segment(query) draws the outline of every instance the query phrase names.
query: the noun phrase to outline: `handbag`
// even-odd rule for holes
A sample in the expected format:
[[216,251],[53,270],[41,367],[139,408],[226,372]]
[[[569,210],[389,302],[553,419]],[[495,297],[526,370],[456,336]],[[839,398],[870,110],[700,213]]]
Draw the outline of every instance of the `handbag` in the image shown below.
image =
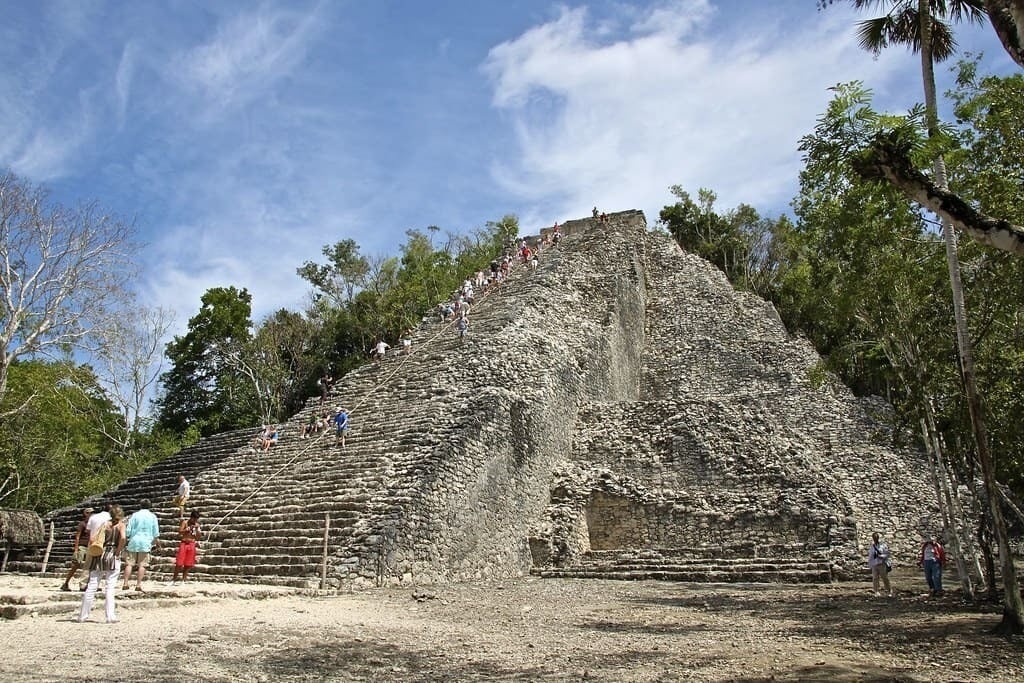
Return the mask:
[[87,552],[89,557],[99,557],[103,555],[104,551],[106,535],[106,526],[102,526],[96,530],[95,534],[90,540]]

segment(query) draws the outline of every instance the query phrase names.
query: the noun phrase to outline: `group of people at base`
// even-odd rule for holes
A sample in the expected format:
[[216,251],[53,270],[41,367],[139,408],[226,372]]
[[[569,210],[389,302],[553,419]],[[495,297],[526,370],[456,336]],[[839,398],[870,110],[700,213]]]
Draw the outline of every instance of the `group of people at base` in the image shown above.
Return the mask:
[[[125,569],[121,590],[128,590],[135,569],[135,591],[144,592],[143,582],[153,549],[161,549],[159,521],[151,509],[150,500],[141,500],[138,509],[126,520],[121,505],[108,502],[99,513],[89,507],[85,508],[75,534],[70,568],[60,588],[61,591],[71,591],[70,583],[80,568],[87,572],[87,583],[79,589],[84,592],[77,621],[82,622],[88,621],[101,581],[105,582],[105,618],[107,623],[117,623],[115,598],[122,568]],[[171,583],[176,584],[180,576],[183,581],[188,581],[189,574],[196,563],[197,549],[201,534],[198,510],[192,510],[187,519],[180,519],[178,530],[179,541]],[[185,484],[184,500],[188,497],[188,482],[181,475],[175,497],[175,505]]]
[[[935,536],[930,536],[921,544],[917,565],[923,569],[930,593],[934,598],[943,595],[942,580],[942,573],[946,563],[946,556],[944,548]],[[873,593],[876,597],[880,595],[880,587],[884,586],[885,591],[890,598],[894,595],[888,575],[893,570],[893,564],[890,551],[886,543],[880,540],[879,534],[876,532],[872,534],[872,542],[868,551],[868,565],[872,574]]]

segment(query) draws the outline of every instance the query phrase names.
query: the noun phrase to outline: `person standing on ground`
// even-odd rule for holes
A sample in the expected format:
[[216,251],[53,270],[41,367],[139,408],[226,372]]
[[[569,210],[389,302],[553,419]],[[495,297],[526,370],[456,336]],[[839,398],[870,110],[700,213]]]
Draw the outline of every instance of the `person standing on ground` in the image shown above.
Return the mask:
[[879,583],[882,582],[889,597],[893,596],[888,573],[890,565],[890,552],[888,546],[879,540],[879,534],[876,532],[872,534],[872,543],[869,548],[868,557],[868,563],[872,573],[873,592],[876,597],[880,595],[879,590]]
[[926,580],[932,596],[939,596],[943,594],[942,581],[942,571],[946,561],[944,549],[935,536],[930,536],[922,545],[918,565],[923,568]]
[[83,515],[77,526],[73,547],[71,563],[71,567],[65,577],[60,590],[65,592],[70,591],[69,583],[74,577],[79,569],[85,566],[88,559],[87,553],[87,549],[89,538],[88,521],[93,512],[93,508],[87,507],[83,509]]
[[187,582],[189,573],[195,565],[198,545],[201,535],[201,531],[199,523],[199,512],[193,509],[188,520],[182,520],[179,526],[180,543],[176,555],[174,571],[171,580],[172,584],[176,584],[180,573],[183,582]]
[[179,511],[179,519],[184,518],[184,510],[190,495],[190,485],[184,475],[178,475],[178,485],[172,501]]
[[156,517],[150,510],[151,505],[149,500],[145,499],[140,502],[140,509],[131,515],[126,528],[127,543],[125,557],[125,570],[122,589],[127,591],[131,579],[133,567],[137,567],[135,591],[143,592],[142,584],[149,561],[150,553],[153,547],[160,548],[159,531],[159,523]]
[[[104,555],[89,557],[89,580],[82,600],[78,622],[87,621],[92,608],[100,580],[106,580],[105,597],[105,614],[107,623],[116,623],[115,596],[121,564],[121,555],[125,547],[126,537],[122,508],[118,505],[111,505],[108,517],[98,526],[90,538],[90,545],[101,530],[104,534]],[[108,513],[96,513],[93,517],[98,517]]]

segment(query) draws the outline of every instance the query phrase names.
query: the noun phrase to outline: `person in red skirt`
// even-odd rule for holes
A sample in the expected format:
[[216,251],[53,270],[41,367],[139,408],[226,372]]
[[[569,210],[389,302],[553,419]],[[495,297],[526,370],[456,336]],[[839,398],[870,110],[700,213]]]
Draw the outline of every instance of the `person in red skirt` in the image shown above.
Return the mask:
[[189,573],[196,563],[196,554],[201,532],[199,521],[199,511],[193,510],[187,520],[182,520],[179,527],[180,543],[177,551],[172,579],[172,583],[176,583],[180,574],[183,581],[187,582]]

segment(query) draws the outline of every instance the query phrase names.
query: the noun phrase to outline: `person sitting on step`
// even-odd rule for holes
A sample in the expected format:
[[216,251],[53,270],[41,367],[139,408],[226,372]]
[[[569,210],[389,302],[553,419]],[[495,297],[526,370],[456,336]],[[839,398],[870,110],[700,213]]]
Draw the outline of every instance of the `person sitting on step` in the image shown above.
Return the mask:
[[279,439],[279,432],[276,425],[269,425],[263,435],[261,447],[262,451],[265,452],[269,451],[271,447],[277,443]]
[[318,430],[320,422],[319,416],[314,412],[309,414],[309,416],[301,434],[299,439],[306,439],[315,434]]

